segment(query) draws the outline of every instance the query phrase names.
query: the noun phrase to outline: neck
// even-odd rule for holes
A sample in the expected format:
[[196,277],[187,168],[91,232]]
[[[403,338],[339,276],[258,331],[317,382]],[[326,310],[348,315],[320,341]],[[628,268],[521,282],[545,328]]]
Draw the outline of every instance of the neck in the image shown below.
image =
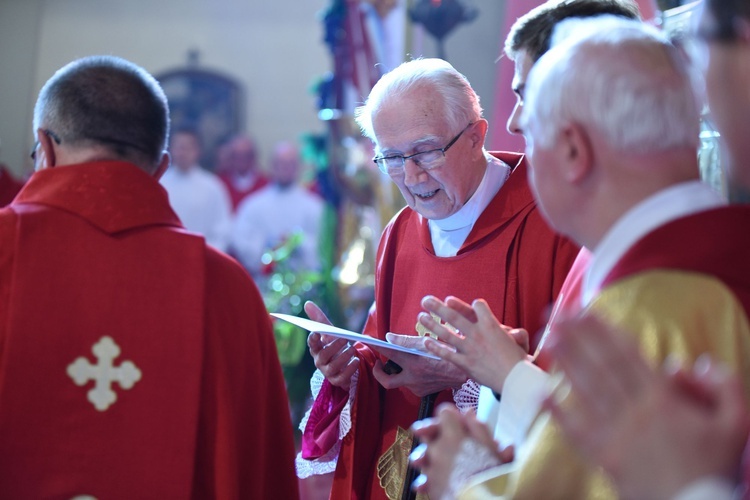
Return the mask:
[[578,198],[584,206],[575,211],[580,215],[574,230],[570,235],[577,243],[591,249],[595,248],[610,228],[630,209],[658,192],[675,185],[699,179],[699,170],[695,150],[687,147],[645,154],[616,153],[608,157],[614,159],[607,164],[600,163],[594,178],[591,179],[588,192],[582,192]]
[[477,159],[474,165],[470,170],[470,172],[473,172],[473,185],[472,189],[468,192],[465,200],[463,200],[463,204],[465,204],[473,197],[482,181],[486,173],[488,161],[488,158],[483,155],[482,154],[481,158]]

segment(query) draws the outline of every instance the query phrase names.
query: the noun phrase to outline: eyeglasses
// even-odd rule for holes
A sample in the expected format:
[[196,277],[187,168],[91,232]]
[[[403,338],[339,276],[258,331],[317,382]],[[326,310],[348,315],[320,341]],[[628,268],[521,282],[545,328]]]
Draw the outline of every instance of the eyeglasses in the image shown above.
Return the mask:
[[411,155],[401,155],[379,156],[374,157],[373,160],[382,172],[391,175],[402,173],[406,160],[410,159],[423,170],[429,170],[437,168],[444,164],[445,160],[445,154],[450,148],[474,122],[471,122],[463,129],[444,147],[415,153]]
[[[49,137],[53,139],[56,144],[60,145],[61,141],[60,137],[49,129],[43,129],[42,132]],[[32,149],[30,154],[30,158],[34,161],[36,160],[36,151],[40,144],[39,140],[37,140],[34,145]]]

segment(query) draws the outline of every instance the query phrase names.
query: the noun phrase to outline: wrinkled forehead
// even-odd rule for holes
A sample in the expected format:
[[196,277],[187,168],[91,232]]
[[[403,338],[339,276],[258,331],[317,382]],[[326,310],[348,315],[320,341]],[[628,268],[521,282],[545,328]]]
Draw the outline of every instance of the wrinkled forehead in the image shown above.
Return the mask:
[[377,147],[381,149],[389,148],[402,149],[414,143],[430,137],[442,137],[446,134],[447,126],[445,114],[445,107],[441,99],[433,93],[413,91],[397,97],[394,97],[383,103],[373,115],[373,129],[375,134]]

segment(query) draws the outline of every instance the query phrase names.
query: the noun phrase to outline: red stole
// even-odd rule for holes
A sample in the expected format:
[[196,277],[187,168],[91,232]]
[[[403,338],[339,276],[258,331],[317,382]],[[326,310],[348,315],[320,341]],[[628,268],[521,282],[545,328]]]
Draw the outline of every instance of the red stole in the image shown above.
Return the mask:
[[[731,288],[746,310],[750,312],[750,261],[747,257],[747,250],[750,246],[750,206],[738,205],[717,208],[681,218],[656,229],[642,238],[626,252],[610,272],[602,284],[602,288],[614,282],[636,273],[657,268],[693,271],[714,276]],[[701,227],[700,238],[696,238],[696,227]]]
[[[69,166],[35,174],[10,208],[19,215],[8,325],[0,362],[0,489],[7,498],[92,495],[98,498],[188,498],[192,488],[202,365],[205,249],[203,239],[183,232],[164,199],[166,193],[146,174],[129,165],[109,165],[102,169],[92,166]],[[121,351],[111,362],[115,368],[130,360],[142,375],[130,390],[113,381],[110,386],[117,398],[105,411],[98,411],[86,396],[95,384],[92,380],[79,387],[68,374],[68,367],[81,357],[93,366],[100,362],[91,351],[104,335],[112,338]],[[98,189],[116,183],[121,189]]]

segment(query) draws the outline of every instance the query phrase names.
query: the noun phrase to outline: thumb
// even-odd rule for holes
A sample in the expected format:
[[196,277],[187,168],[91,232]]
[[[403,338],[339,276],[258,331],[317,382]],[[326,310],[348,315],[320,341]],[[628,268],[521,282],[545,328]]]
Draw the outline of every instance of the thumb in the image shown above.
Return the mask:
[[311,320],[330,325],[332,324],[323,311],[315,303],[311,301],[307,301],[304,305],[304,309],[306,314]]
[[386,340],[390,343],[406,347],[413,347],[417,346],[422,347],[424,346],[424,340],[422,337],[411,335],[402,335],[389,332],[386,335]]
[[516,328],[509,331],[508,333],[523,350],[528,353],[530,348],[529,335],[525,329],[521,328]]

